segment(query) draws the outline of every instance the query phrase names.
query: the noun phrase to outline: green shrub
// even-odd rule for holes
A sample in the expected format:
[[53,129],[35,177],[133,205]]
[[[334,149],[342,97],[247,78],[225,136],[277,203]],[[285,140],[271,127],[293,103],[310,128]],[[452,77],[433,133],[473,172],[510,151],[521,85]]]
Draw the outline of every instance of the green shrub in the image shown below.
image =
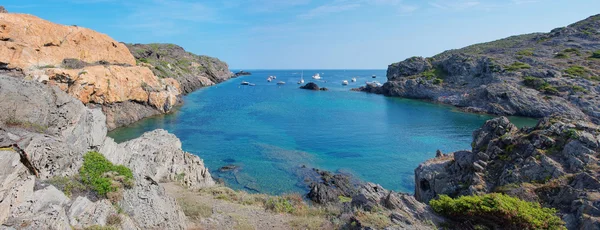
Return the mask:
[[545,80],[544,80],[540,78],[530,76],[526,76],[525,78],[524,76],[523,84],[526,86],[537,89],[546,83]]
[[555,58],[562,59],[567,59],[571,57],[567,54],[563,53],[559,53],[555,55]]
[[565,72],[566,73],[573,76],[579,77],[583,77],[586,75],[587,71],[583,66],[574,65],[566,69]]
[[568,48],[564,50],[563,51],[563,52],[568,53],[579,53],[579,50],[576,48]]
[[266,202],[265,207],[269,210],[271,210],[277,213],[293,213],[294,211],[294,207],[290,201],[282,197],[276,197],[272,198],[269,198]]
[[600,59],[600,50],[596,50],[598,51],[593,52],[591,58],[598,59]]
[[339,202],[342,203],[348,203],[352,202],[352,198],[340,195],[339,197],[338,195]]
[[89,152],[84,155],[84,161],[83,165],[80,169],[80,176],[83,183],[89,186],[97,193],[101,196],[105,196],[110,192],[117,192],[121,186],[127,187],[131,187],[133,182],[133,175],[130,169],[121,165],[114,165],[101,154],[97,152]]
[[437,199],[431,200],[429,203],[435,212],[450,218],[465,220],[472,220],[474,224],[483,224],[495,222],[504,226],[509,225],[513,228],[520,229],[566,229],[563,222],[556,214],[556,210],[551,208],[542,208],[539,203],[527,202],[511,196],[495,193],[491,194],[467,196],[463,196],[453,199],[446,195],[442,195]]
[[521,50],[516,53],[517,55],[526,56],[533,56],[534,54],[533,49],[523,49],[525,50]]
[[515,71],[523,69],[527,69],[531,68],[531,66],[525,63],[519,62],[515,62],[508,66],[505,66],[506,71]]
[[574,85],[573,87],[572,85],[572,90],[575,92],[586,92],[588,91],[584,88],[580,86],[576,85]]
[[427,71],[421,73],[421,76],[426,78],[428,80],[435,79],[433,78],[438,78],[442,79],[442,78],[446,77],[447,73],[448,72],[444,71],[441,67],[437,67]]
[[439,85],[443,83],[443,79],[437,78],[436,77],[433,81],[433,84]]

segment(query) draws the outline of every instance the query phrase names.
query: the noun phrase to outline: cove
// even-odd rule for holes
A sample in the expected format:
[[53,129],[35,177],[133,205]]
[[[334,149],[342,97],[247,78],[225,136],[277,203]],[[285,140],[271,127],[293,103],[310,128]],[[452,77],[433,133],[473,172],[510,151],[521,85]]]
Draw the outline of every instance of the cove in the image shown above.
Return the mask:
[[[249,70],[253,75],[236,78],[212,87],[204,88],[186,96],[182,107],[174,113],[145,119],[130,126],[118,129],[108,134],[119,143],[139,136],[144,132],[159,128],[167,130],[181,139],[184,150],[200,156],[216,178],[221,178],[231,188],[273,194],[306,193],[307,188],[303,181],[303,175],[297,173],[299,166],[313,167],[336,172],[347,172],[363,180],[377,183],[388,189],[412,193],[414,189],[414,169],[422,162],[435,156],[437,148],[446,153],[470,148],[471,133],[493,116],[460,112],[453,107],[415,100],[396,98],[350,91],[368,81],[385,81],[386,70],[303,70],[305,82],[315,82],[321,87],[327,87],[330,91],[312,91],[299,89],[297,82],[302,74],[302,70]],[[532,126],[538,120],[511,116],[511,121],[521,126]],[[344,87],[341,83],[344,79],[349,81],[354,76],[357,80]],[[310,77],[317,72],[321,74],[322,80],[315,81]],[[218,170],[225,165],[236,165],[234,170]],[[255,86],[241,86],[242,80],[256,84]],[[273,74],[278,78],[268,83],[266,78]],[[285,81],[285,85],[275,85],[279,81]]]

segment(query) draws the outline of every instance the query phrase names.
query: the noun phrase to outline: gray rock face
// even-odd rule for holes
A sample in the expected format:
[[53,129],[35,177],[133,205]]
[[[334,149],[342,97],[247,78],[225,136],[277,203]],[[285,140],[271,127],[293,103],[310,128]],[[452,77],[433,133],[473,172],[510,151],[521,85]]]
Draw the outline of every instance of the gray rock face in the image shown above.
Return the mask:
[[[105,118],[100,109],[91,109],[58,89],[36,82],[27,81],[20,78],[0,76],[0,109],[6,112],[0,114],[0,228],[35,229],[61,229],[82,228],[94,225],[106,225],[109,217],[121,219],[119,227],[123,229],[186,229],[186,218],[173,198],[168,197],[154,179],[166,181],[179,181],[194,189],[215,184],[201,159],[181,150],[181,142],[173,135],[161,130],[148,133],[139,138],[119,145],[106,136]],[[135,180],[133,188],[124,190],[124,198],[118,203],[125,214],[119,214],[113,205],[107,200],[90,201],[87,197],[67,197],[53,186],[45,184],[44,180],[58,176],[70,177],[77,174],[83,162],[83,155],[89,151],[99,151],[114,163],[131,167]],[[23,160],[31,163],[32,169],[25,167]],[[14,150],[22,150],[22,155]],[[4,148],[13,145],[18,147]]]
[[201,56],[190,53],[186,51],[181,47],[173,44],[126,44],[130,51],[139,62],[150,64],[155,75],[161,77],[171,77],[176,79],[180,83],[183,94],[188,94],[202,87],[213,85],[229,79],[234,75],[229,70],[228,65],[216,58],[205,56]]
[[545,206],[554,207],[559,211],[569,229],[600,228],[600,214],[598,207],[600,169],[598,165],[599,153],[600,127],[588,122],[558,117],[545,118],[534,128],[519,130],[504,117],[488,120],[484,126],[473,133],[473,151],[461,151],[432,159],[420,165],[415,171],[415,196],[418,201],[427,202],[442,193],[453,197],[494,192],[502,192],[527,200],[540,202]]
[[590,31],[600,31],[600,14],[574,24],[545,34],[530,34],[511,37],[492,42],[474,45],[460,49],[447,51],[430,58],[414,57],[388,66],[387,74],[388,82],[382,87],[362,87],[357,90],[389,96],[422,99],[456,106],[468,111],[504,115],[516,115],[540,118],[557,113],[574,117],[578,119],[589,119],[596,123],[600,123],[600,100],[596,97],[600,92],[600,88],[595,86],[600,78],[600,62],[590,60],[591,53],[600,50],[600,33]]
[[8,11],[2,6],[0,6],[0,13],[8,13]]
[[110,104],[108,105],[98,106],[102,108],[102,112],[106,115],[107,122],[107,128],[110,130],[120,127],[132,124],[144,118],[149,117],[156,115],[161,114],[161,112],[155,108],[149,105],[145,104],[138,103],[133,101],[125,101],[125,102]]
[[135,174],[139,176],[136,180],[142,180],[146,175],[157,181],[178,181],[191,188],[201,188],[216,185],[209,172],[200,158],[182,150],[180,141],[175,135],[171,134],[164,130],[156,130],[146,133],[138,138],[118,145],[111,139],[107,138],[104,145],[101,150],[108,159],[117,164],[122,164],[128,166]]

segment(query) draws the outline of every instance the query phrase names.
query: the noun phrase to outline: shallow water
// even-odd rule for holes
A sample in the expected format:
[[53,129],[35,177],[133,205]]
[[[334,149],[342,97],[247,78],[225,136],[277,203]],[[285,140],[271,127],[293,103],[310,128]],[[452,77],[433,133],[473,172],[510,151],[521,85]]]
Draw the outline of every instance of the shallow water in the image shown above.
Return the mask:
[[[376,80],[385,81],[385,70],[323,70],[303,71],[306,83],[312,81],[310,76],[317,72],[322,73],[323,80],[318,82],[319,86],[330,88],[327,92],[301,90],[296,83],[300,77],[300,70],[254,70],[252,75],[230,80],[215,86],[199,90],[185,97],[185,103],[176,113],[146,119],[128,127],[116,130],[108,134],[119,142],[134,138],[145,132],[158,128],[165,129],[181,138],[184,150],[199,155],[215,176],[223,178],[230,187],[274,194],[306,192],[306,186],[302,183],[303,177],[294,172],[301,165],[335,171],[349,172],[364,180],[378,183],[386,188],[411,193],[414,189],[413,173],[418,164],[434,156],[437,149],[448,152],[470,148],[472,131],[479,127],[492,116],[463,113],[451,107],[416,100],[402,99],[349,91],[349,89],[363,85],[365,81],[372,81],[371,75],[377,75]],[[510,118],[519,125],[534,125],[536,120],[524,118]],[[233,171],[219,172],[218,168],[231,164],[241,167]],[[341,86],[341,80],[350,80],[351,77],[358,77],[358,81],[347,86]],[[241,81],[255,82],[256,86],[240,86]],[[276,75],[277,79],[270,83],[265,80],[270,75]],[[285,81],[287,85],[277,86],[276,81]]]

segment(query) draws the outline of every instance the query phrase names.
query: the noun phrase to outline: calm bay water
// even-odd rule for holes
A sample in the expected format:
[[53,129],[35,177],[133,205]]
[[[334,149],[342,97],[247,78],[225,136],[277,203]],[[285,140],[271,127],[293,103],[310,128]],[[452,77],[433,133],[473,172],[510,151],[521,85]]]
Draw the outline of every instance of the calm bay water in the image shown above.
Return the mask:
[[[364,180],[378,183],[386,188],[404,192],[414,192],[413,173],[418,164],[434,156],[437,149],[448,152],[470,148],[472,131],[479,127],[492,116],[471,114],[460,112],[451,107],[424,102],[349,91],[371,80],[385,81],[385,70],[304,70],[305,83],[313,81],[310,76],[315,73],[322,73],[323,80],[315,82],[320,86],[330,88],[327,92],[300,90],[296,82],[300,79],[300,70],[250,70],[254,75],[240,77],[215,86],[199,90],[185,97],[185,104],[175,113],[146,119],[130,126],[113,131],[109,135],[119,142],[137,137],[144,132],[159,128],[165,129],[179,137],[182,141],[184,150],[199,155],[215,176],[222,178],[233,188],[276,194],[307,191],[301,177],[293,172],[301,165],[334,171],[348,172]],[[232,164],[241,167],[234,172],[218,172],[219,167]],[[534,125],[536,120],[521,118],[510,118],[520,125]],[[341,86],[342,80],[349,80],[356,76],[358,81],[347,86]],[[255,82],[256,86],[240,86],[241,81]],[[276,75],[277,79],[270,83],[265,80],[270,75]],[[279,81],[286,81],[284,86],[275,85]],[[378,75],[375,80],[370,75]]]

